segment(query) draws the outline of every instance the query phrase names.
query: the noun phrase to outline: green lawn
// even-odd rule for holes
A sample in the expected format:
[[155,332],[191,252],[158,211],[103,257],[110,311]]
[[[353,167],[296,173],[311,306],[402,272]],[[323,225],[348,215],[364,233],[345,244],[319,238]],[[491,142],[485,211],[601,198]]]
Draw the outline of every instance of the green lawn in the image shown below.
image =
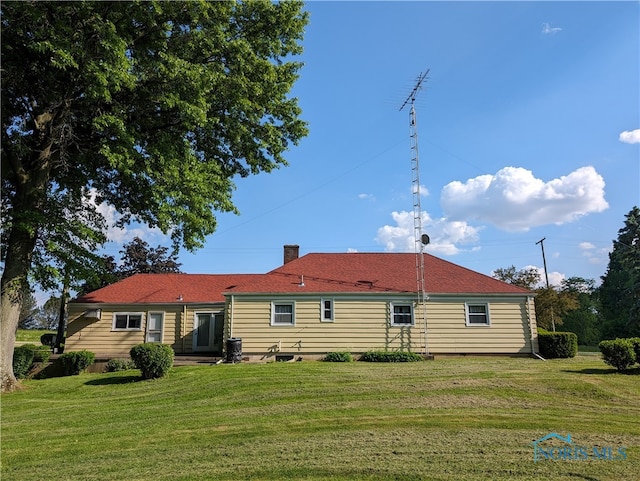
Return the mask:
[[[2,396],[2,479],[17,481],[50,479],[73,480],[396,480],[636,480],[640,471],[640,371],[619,375],[595,356],[579,356],[568,361],[500,358],[446,358],[422,363],[388,364],[308,362],[175,367],[167,377],[153,381],[139,381],[139,371],[26,381],[22,391]],[[625,448],[626,460],[545,460],[534,463],[532,442],[552,432],[571,436],[576,446]]]
[[55,331],[44,330],[34,329],[18,329],[16,333],[16,341],[20,342],[24,342],[33,343],[37,345],[41,345],[40,338],[43,334],[50,333],[55,334]]

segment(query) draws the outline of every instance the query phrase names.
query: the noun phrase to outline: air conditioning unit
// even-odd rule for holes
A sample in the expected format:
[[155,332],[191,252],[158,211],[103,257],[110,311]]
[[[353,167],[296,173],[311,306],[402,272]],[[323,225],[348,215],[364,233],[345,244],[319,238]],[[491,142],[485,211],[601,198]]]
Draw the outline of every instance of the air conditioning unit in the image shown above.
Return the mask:
[[101,309],[92,309],[84,312],[83,316],[84,318],[100,320],[101,316]]

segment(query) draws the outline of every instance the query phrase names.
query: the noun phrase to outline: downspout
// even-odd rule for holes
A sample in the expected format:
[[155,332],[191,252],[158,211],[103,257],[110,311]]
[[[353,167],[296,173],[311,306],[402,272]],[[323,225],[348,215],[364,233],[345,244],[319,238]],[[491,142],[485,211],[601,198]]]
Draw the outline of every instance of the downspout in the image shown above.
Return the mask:
[[185,348],[186,326],[187,306],[185,303],[183,306],[182,320],[181,323],[181,327],[182,349],[182,353],[185,354]]
[[544,361],[546,360],[539,354],[535,352],[535,345],[534,343],[535,339],[532,322],[531,321],[531,305],[532,297],[528,295],[526,305],[527,320],[529,327],[530,335],[531,351],[532,355]]
[[228,337],[231,338],[233,337],[233,333],[232,328],[234,312],[234,297],[233,293],[230,297],[229,315],[228,330],[229,334]]

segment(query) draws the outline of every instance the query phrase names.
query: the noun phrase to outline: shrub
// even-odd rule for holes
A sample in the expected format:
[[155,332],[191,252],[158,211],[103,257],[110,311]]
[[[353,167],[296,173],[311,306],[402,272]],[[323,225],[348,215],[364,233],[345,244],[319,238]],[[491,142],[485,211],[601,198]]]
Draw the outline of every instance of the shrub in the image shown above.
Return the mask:
[[46,346],[53,347],[55,346],[56,340],[57,335],[53,333],[44,333],[40,338],[40,340],[41,344]]
[[144,343],[134,346],[130,351],[130,355],[135,365],[141,371],[143,379],[149,379],[160,378],[167,374],[170,369],[173,365],[174,353],[172,349],[169,345],[154,343]]
[[636,355],[634,351],[634,343],[629,339],[618,339],[614,340],[604,340],[599,343],[599,348],[602,354],[603,359],[605,363],[614,367],[619,371],[627,369],[635,363],[636,359]]
[[63,375],[67,376],[72,375],[77,375],[83,372],[95,362],[95,353],[84,350],[83,351],[79,351],[64,353],[58,358],[57,362],[61,368]]
[[354,359],[350,352],[328,352],[322,361],[331,362],[352,362]]
[[538,333],[539,351],[542,356],[549,359],[556,358],[572,358],[577,354],[578,348],[577,334],[570,332],[544,332],[540,329]]
[[132,360],[126,359],[114,359],[109,360],[106,365],[106,372],[114,372],[130,370],[135,368],[135,365]]
[[19,379],[24,379],[27,375],[33,363],[36,346],[33,344],[25,344],[15,348],[13,354],[13,366],[14,376]]
[[49,361],[51,354],[51,347],[44,345],[39,346],[35,346],[34,352],[34,356],[33,363],[46,363]]
[[640,337],[635,337],[637,338],[631,338],[629,339],[633,345],[634,350],[635,354],[636,362],[640,363]]
[[371,362],[409,362],[422,361],[423,357],[416,353],[405,351],[367,351],[360,357],[360,361]]

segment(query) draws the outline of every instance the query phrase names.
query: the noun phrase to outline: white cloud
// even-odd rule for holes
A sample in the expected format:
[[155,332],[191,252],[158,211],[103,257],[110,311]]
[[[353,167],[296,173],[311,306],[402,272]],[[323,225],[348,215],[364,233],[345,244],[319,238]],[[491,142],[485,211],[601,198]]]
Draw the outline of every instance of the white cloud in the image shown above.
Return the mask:
[[[529,265],[523,268],[523,270],[534,269],[536,270],[539,276],[539,282],[533,288],[546,288],[546,280],[544,267]],[[557,271],[551,271],[553,272],[548,272],[549,284],[552,287],[559,287],[566,278],[565,274],[561,273]]]
[[612,246],[604,248],[598,248],[593,244],[589,242],[583,242],[578,245],[578,248],[582,251],[582,255],[587,259],[590,264],[605,264],[609,261],[608,255],[611,250]]
[[640,143],[640,129],[636,129],[632,131],[624,131],[620,133],[619,137],[619,141],[630,144],[635,144]]
[[136,237],[146,240],[153,238],[167,238],[159,228],[150,228],[144,225],[139,225],[136,227],[117,227],[116,224],[122,216],[113,206],[103,202],[96,205],[96,191],[90,193],[89,203],[94,206],[96,212],[102,215],[105,220],[107,227],[107,240],[120,244],[131,241]]
[[546,35],[555,34],[563,30],[559,27],[551,27],[549,23],[543,23],[542,26],[542,33]]
[[347,252],[350,253],[357,253],[358,251],[358,249],[354,248],[348,248]]
[[362,193],[358,195],[358,197],[359,199],[364,200],[375,201],[375,196],[371,194],[363,193]]
[[[421,184],[418,188],[419,195],[423,197],[427,197],[429,194],[429,192],[426,186]],[[412,187],[411,190],[412,194],[415,193],[415,187]]]
[[482,175],[468,180],[464,183],[457,181],[451,182],[444,187],[441,194],[441,204],[449,220],[467,221],[473,219],[490,223],[505,231],[526,231],[533,227],[549,224],[561,224],[574,221],[582,216],[595,212],[600,212],[608,208],[608,204],[604,198],[604,180],[592,166],[580,168],[566,176],[546,182],[534,177],[531,171],[523,168],[505,167],[493,175]]
[[[429,234],[430,242],[424,249],[429,252],[445,255],[454,255],[461,251],[459,245],[469,244],[477,241],[480,228],[475,228],[462,221],[449,221],[444,218],[432,219],[427,212],[422,212],[421,222],[423,232]],[[386,251],[407,252],[415,252],[414,217],[412,212],[403,211],[401,212],[392,212],[392,217],[396,225],[386,225],[378,229],[376,241],[385,246]]]

